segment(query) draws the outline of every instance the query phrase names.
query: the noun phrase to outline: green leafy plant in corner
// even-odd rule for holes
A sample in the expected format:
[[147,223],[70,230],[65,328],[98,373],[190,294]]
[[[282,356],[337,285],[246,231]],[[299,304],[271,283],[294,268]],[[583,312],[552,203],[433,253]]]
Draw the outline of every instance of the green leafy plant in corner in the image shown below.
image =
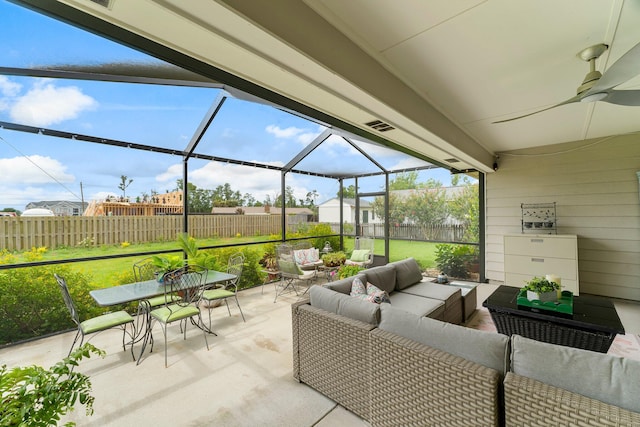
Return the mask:
[[451,277],[462,278],[468,278],[467,266],[470,259],[473,255],[473,247],[465,245],[438,244],[436,247],[435,261],[438,268],[441,271]]
[[[0,427],[11,426],[57,426],[61,416],[72,410],[77,402],[85,406],[87,416],[93,415],[94,398],[91,394],[92,390],[92,385],[89,377],[73,370],[81,359],[90,357],[91,353],[104,357],[105,352],[88,343],[74,350],[70,356],[57,363],[48,370],[39,366],[16,367],[9,369],[4,364],[0,368]],[[74,426],[76,423],[68,422],[65,426]]]

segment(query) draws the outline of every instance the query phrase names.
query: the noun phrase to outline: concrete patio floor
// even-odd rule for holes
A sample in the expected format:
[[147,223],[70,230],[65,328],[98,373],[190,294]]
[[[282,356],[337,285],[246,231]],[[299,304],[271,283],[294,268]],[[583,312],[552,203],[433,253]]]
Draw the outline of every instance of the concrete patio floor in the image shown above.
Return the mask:
[[[121,346],[121,332],[109,331],[95,335],[90,342],[107,352],[106,358],[93,357],[81,362],[79,370],[91,377],[95,400],[93,416],[86,417],[82,406],[77,406],[76,412],[63,419],[75,421],[78,426],[227,426],[365,426],[369,424],[306,385],[296,382],[292,376],[291,304],[299,298],[294,294],[283,295],[274,303],[274,285],[242,291],[238,296],[246,319],[244,323],[235,304],[230,302],[232,317],[228,316],[225,305],[212,310],[212,326],[218,336],[208,336],[210,352],[206,348],[202,332],[190,324],[187,333],[187,340],[183,340],[177,324],[169,326],[168,368],[164,368],[163,337],[159,324],[154,327],[155,346],[152,353],[146,352],[140,366],[133,362],[129,351],[123,352]],[[10,366],[35,364],[49,367],[66,355],[76,332],[70,332],[6,348],[0,350],[0,363]],[[640,303],[624,302],[616,303],[622,320],[629,332],[640,333]],[[478,305],[496,289],[496,285],[480,284],[478,290]]]

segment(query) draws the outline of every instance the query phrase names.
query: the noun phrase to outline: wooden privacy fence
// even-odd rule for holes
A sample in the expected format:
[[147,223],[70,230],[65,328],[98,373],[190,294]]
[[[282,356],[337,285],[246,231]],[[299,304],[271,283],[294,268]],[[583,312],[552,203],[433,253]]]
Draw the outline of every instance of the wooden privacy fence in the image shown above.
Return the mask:
[[[121,244],[122,242],[139,243],[175,240],[183,228],[183,216],[106,216],[86,217],[62,216],[60,217],[0,217],[0,248],[12,251],[22,251],[37,247],[56,248],[62,246],[72,247],[80,245],[91,246]],[[268,235],[281,233],[281,215],[190,215],[188,224],[190,236],[198,238]],[[295,227],[296,218],[291,218],[291,226]]]
[[[446,242],[464,242],[466,227],[462,225],[443,224],[430,226],[423,226],[412,224],[399,224],[390,226],[390,239],[403,239],[423,241]],[[360,224],[360,229],[358,235],[383,239],[385,234],[384,231],[384,224],[372,223]],[[332,230],[338,234],[340,227],[340,223],[331,223]]]

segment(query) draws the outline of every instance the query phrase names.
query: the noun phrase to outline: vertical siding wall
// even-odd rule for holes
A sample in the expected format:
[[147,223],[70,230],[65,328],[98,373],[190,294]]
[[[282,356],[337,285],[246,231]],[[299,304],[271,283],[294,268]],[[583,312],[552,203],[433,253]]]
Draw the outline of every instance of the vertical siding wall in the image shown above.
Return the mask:
[[640,135],[633,135],[550,146],[540,149],[514,152],[500,156],[498,172],[487,175],[486,194],[487,221],[486,262],[487,278],[492,282],[504,282],[503,234],[521,232],[521,203],[536,203],[557,202],[557,214],[558,234],[574,234],[578,236],[579,287],[581,292],[640,301],[640,204],[638,178],[635,172],[640,171]]

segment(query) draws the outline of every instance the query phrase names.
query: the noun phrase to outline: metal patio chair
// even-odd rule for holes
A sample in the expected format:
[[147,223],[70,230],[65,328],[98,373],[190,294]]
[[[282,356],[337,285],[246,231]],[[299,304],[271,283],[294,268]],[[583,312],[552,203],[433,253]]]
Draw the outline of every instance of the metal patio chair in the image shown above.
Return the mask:
[[[123,350],[126,351],[126,336],[129,335],[130,339],[132,356],[134,360],[133,347],[134,336],[135,332],[133,327],[134,318],[124,310],[106,314],[80,321],[77,309],[70,294],[66,280],[61,276],[54,274],[56,280],[60,288],[64,302],[71,315],[72,320],[77,326],[77,332],[68,354],[69,356],[80,337],[79,348],[83,344],[85,336],[91,334],[114,328],[119,328],[123,329]],[[127,328],[130,324],[133,330],[129,333]]]
[[235,279],[228,281],[224,285],[209,289],[203,290],[202,300],[207,302],[207,306],[209,315],[209,329],[211,329],[211,311],[214,307],[213,302],[216,301],[224,300],[230,316],[231,314],[227,299],[234,298],[241,314],[243,321],[246,322],[244,315],[241,308],[237,297],[238,287],[238,283],[242,273],[244,265],[244,256],[241,252],[233,255],[229,259],[227,269],[227,273],[235,275]]
[[[199,304],[201,300],[204,284],[204,278],[206,277],[207,271],[200,268],[195,268],[191,266],[186,266],[164,274],[164,279],[166,288],[164,296],[164,304],[155,309],[150,312],[150,316],[153,322],[157,321],[162,325],[164,337],[165,367],[168,367],[167,350],[167,329],[169,324],[177,321],[181,323],[181,328],[184,320],[183,339],[186,340],[187,320],[191,320],[193,324],[202,330],[207,349],[209,350],[208,340],[206,335],[208,331],[203,326]],[[181,298],[177,301],[172,298],[174,294],[180,295]],[[151,327],[149,333],[152,335]]]
[[[281,279],[280,283],[276,283],[276,294],[274,300],[274,304],[278,297],[284,293],[289,292],[294,292],[298,295],[300,295],[296,286],[296,282],[306,282],[309,286],[317,277],[317,270],[301,270],[294,258],[291,245],[287,244],[282,244],[276,247],[276,259]],[[304,293],[308,290],[308,286]]]
[[356,265],[365,268],[367,268],[373,264],[374,254],[375,240],[371,238],[357,236],[355,239],[354,245],[354,249],[352,253],[350,259],[345,260],[345,265]]

